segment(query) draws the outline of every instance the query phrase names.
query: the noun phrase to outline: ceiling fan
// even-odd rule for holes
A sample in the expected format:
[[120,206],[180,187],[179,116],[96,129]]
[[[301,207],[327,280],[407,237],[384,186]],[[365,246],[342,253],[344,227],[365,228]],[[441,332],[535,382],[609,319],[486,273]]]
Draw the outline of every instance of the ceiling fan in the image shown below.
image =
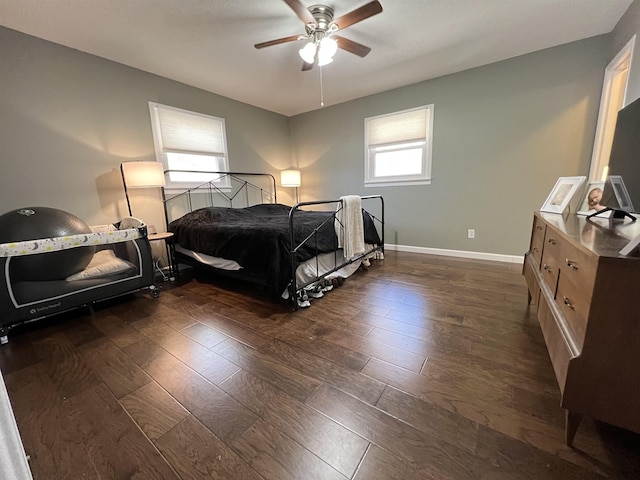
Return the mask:
[[364,58],[372,49],[335,33],[381,12],[382,7],[378,0],[372,1],[339,17],[334,20],[334,9],[327,5],[316,4],[307,8],[298,0],[283,0],[305,24],[305,34],[289,36],[253,45],[257,49],[299,40],[308,40],[304,47],[300,49],[299,53],[304,62],[301,70],[306,71],[312,69],[314,65],[323,66],[333,61],[333,56],[339,48]]

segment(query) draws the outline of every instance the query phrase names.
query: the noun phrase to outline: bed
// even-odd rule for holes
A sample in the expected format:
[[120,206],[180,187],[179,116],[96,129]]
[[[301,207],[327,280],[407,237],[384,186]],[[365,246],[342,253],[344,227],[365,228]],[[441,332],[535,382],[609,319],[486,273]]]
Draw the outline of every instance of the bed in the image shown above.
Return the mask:
[[364,249],[346,259],[336,231],[342,222],[344,199],[296,203],[293,207],[277,203],[275,179],[270,174],[219,172],[217,180],[183,192],[165,196],[168,230],[174,233],[175,248],[179,261],[212,269],[217,272],[265,286],[271,296],[291,299],[295,308],[309,305],[309,297],[319,296],[330,289],[330,280],[339,277],[345,278],[353,274],[363,262],[367,264],[371,258],[382,258],[384,245],[384,203],[381,196],[358,197],[363,206],[370,202],[369,210],[358,208],[361,218]]
[[[0,244],[0,267],[4,273],[0,287],[0,343],[7,343],[9,330],[17,325],[34,321],[73,309],[144,289],[148,289],[152,297],[157,297],[159,292],[155,285],[154,264],[145,226],[133,218],[115,225],[103,225],[91,227],[92,233]],[[77,248],[86,244],[94,245],[97,250],[87,268],[64,279],[39,281],[20,279],[12,265],[14,259],[24,255],[46,255],[52,252]]]

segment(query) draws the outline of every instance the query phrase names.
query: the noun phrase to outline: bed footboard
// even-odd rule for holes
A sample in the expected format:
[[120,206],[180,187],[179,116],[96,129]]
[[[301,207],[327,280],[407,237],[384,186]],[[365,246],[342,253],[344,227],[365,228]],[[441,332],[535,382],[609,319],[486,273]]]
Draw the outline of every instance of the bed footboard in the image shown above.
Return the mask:
[[[303,282],[297,282],[297,271],[300,264],[298,260],[298,253],[301,248],[312,246],[316,241],[318,233],[329,221],[333,225],[336,221],[336,215],[343,207],[343,200],[327,200],[311,202],[299,202],[292,207],[289,214],[289,228],[291,247],[291,281],[289,285],[289,297],[292,301],[296,311],[304,301],[305,289],[312,285],[317,285],[329,276],[343,268],[367,258],[375,257],[377,252],[384,253],[384,198],[379,195],[361,196],[362,202],[377,208],[376,214],[363,208],[363,216],[370,219],[380,241],[369,245],[369,248],[365,248],[364,252],[348,259],[340,256],[336,251],[333,256],[334,261],[331,267],[320,270],[318,263],[318,255],[315,256],[317,274],[312,278]],[[300,241],[296,241],[295,229],[296,223],[296,214],[304,207],[326,206],[327,205],[335,205],[335,212],[314,229],[307,237]]]

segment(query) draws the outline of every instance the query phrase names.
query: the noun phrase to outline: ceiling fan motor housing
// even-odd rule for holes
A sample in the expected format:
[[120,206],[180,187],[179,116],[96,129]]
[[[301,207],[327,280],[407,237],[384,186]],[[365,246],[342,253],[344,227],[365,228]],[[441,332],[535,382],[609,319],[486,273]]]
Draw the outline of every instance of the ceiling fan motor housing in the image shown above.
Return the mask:
[[309,7],[309,11],[316,20],[317,24],[316,29],[327,30],[334,17],[334,11],[331,7],[324,5],[313,5]]

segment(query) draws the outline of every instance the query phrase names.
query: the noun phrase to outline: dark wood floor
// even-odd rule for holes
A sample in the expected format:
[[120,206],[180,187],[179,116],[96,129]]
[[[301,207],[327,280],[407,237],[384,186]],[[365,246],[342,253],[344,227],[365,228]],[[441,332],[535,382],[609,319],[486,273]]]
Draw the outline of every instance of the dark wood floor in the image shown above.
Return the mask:
[[505,479],[551,479],[640,478],[640,436],[586,418],[577,433],[574,448],[564,446],[564,415],[559,406],[559,392],[534,310],[528,310],[526,289],[519,266],[387,251],[386,260],[358,273],[309,308],[292,313],[287,305],[274,303],[243,286],[198,275],[166,286],[158,300],[141,293],[89,312],[79,311],[13,331],[9,344],[0,348],[0,364],[35,479],[138,478],[318,480]]

